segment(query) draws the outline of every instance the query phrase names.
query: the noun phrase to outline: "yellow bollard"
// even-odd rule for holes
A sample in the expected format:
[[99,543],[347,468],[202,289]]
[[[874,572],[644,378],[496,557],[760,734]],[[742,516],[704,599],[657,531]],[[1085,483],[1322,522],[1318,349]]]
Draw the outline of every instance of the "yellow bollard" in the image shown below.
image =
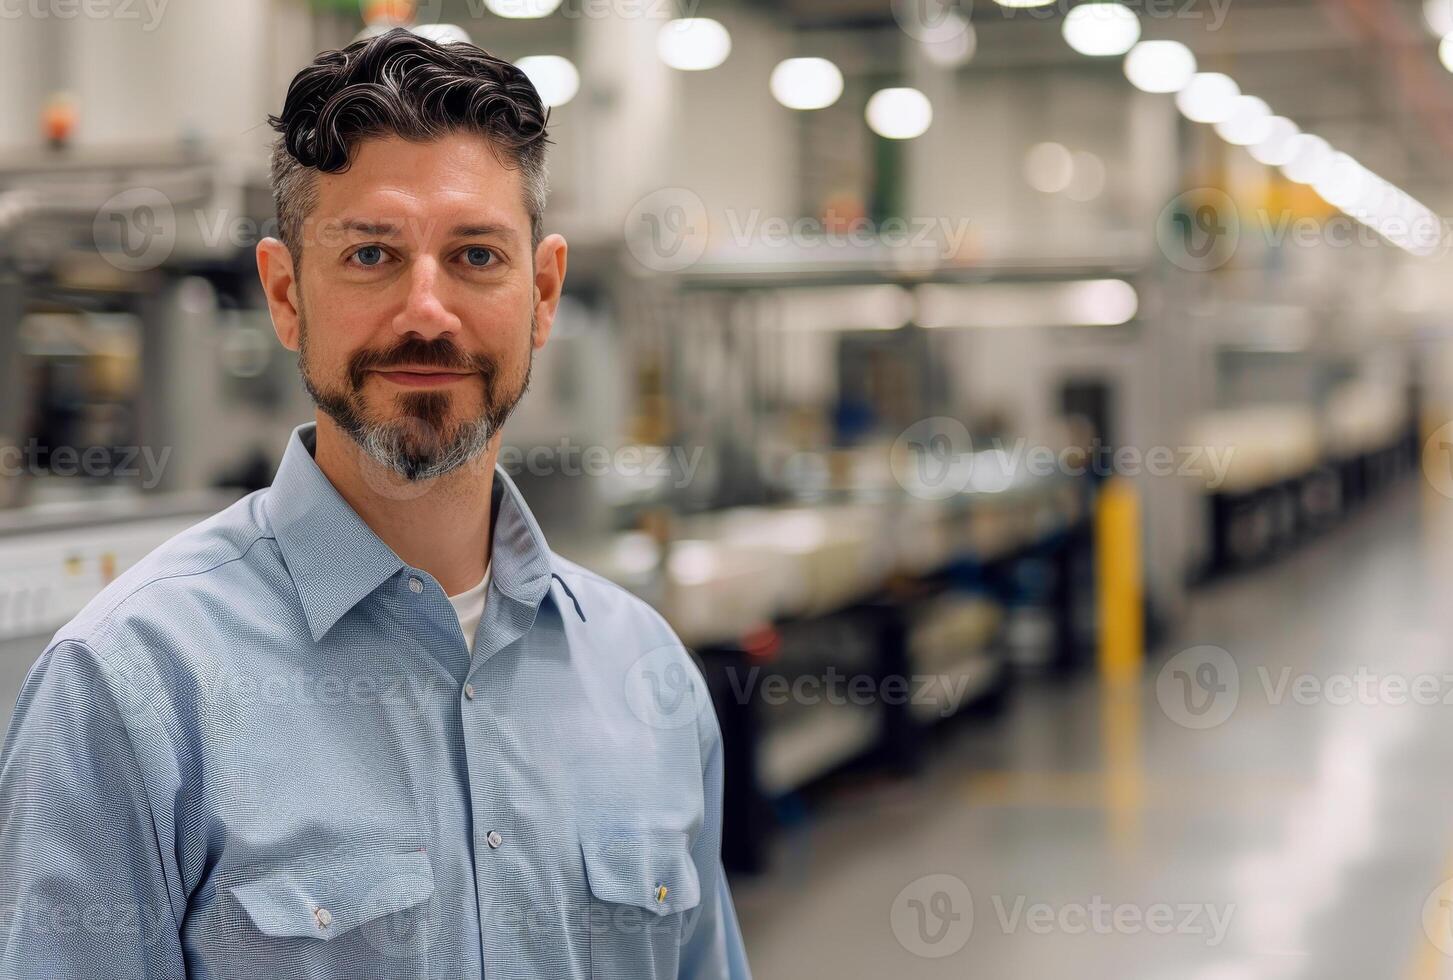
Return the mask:
[[1142,755],[1140,680],[1144,661],[1144,599],[1141,562],[1139,500],[1133,484],[1121,477],[1106,481],[1097,502],[1095,534],[1100,673],[1102,682],[1101,737],[1104,794],[1109,842],[1116,851],[1129,856],[1137,853],[1142,841],[1141,821],[1145,803],[1145,779]]
[[1098,499],[1096,517],[1096,555],[1099,640],[1099,664],[1102,680],[1113,685],[1134,684],[1140,677],[1144,659],[1144,598],[1141,561],[1139,504],[1137,492],[1130,482],[1122,478],[1113,478],[1105,482]]

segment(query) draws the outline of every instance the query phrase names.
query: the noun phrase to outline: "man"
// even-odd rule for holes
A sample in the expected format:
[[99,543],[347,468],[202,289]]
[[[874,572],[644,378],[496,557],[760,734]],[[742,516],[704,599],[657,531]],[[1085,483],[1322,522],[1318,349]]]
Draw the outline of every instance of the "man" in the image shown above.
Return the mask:
[[261,242],[256,261],[278,337],[298,358],[318,419],[294,431],[274,483],[167,543],[117,580],[57,635],[27,678],[0,764],[0,977],[42,980],[137,978],[748,978],[748,969],[720,857],[722,740],[699,673],[665,622],[635,597],[552,553],[515,486],[495,465],[503,424],[527,386],[533,352],[547,342],[566,270],[565,240],[541,234],[547,113],[522,72],[476,48],[395,32],[321,56],[293,80],[276,127],[273,177],[281,239]]

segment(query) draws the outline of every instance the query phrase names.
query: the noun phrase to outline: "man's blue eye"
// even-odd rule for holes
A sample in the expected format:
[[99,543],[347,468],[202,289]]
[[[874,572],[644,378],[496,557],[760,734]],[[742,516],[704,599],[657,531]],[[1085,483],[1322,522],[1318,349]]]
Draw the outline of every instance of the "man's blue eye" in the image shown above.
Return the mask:
[[364,246],[355,252],[355,258],[360,265],[367,267],[375,266],[381,262],[384,256],[382,249],[378,246]]
[[472,247],[467,249],[465,254],[467,262],[473,266],[484,267],[494,260],[493,254],[489,249],[481,247]]

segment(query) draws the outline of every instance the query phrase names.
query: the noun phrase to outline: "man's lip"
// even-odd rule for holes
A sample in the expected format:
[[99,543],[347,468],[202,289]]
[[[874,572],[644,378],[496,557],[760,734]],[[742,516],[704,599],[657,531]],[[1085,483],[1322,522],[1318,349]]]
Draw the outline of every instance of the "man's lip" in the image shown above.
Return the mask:
[[374,372],[392,383],[410,386],[429,386],[447,384],[469,376],[469,372],[439,370],[433,371],[408,368],[375,369]]
[[380,373],[405,373],[428,374],[448,374],[463,375],[471,372],[438,368],[418,367],[395,367],[372,369]]

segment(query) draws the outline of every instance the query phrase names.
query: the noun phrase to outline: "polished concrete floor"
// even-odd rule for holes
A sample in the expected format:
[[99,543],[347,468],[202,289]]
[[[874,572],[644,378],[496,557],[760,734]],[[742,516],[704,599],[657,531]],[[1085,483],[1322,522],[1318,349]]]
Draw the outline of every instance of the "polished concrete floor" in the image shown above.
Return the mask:
[[913,779],[845,782],[812,803],[811,816],[781,838],[772,873],[732,884],[757,980],[800,978],[1144,978],[1173,980],[1364,980],[1453,976],[1453,670],[1453,503],[1411,481],[1337,529],[1270,567],[1198,591],[1174,641],[1150,660],[1143,684],[1117,696],[1093,678],[1023,684],[1004,717],[950,731],[927,772]]

